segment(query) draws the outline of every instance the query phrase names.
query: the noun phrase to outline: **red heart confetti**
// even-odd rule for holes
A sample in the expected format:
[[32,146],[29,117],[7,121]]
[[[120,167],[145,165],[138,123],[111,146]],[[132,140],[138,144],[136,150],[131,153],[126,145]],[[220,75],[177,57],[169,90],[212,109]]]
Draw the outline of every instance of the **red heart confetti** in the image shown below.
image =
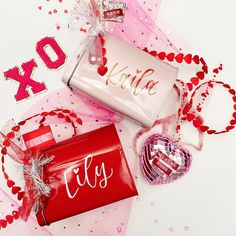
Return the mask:
[[193,120],[195,117],[195,115],[190,113],[188,114],[187,115],[187,119],[189,122]]
[[77,115],[74,113],[70,113],[69,115],[73,118],[77,118]]
[[102,48],[102,51],[103,57],[106,53],[106,49],[104,48]]
[[13,131],[18,132],[20,130],[20,126],[14,126],[12,129]]
[[7,140],[4,140],[3,145],[7,147],[11,146],[10,145],[10,143],[9,139],[5,139]]
[[233,126],[236,124],[236,120],[231,120],[230,124]]
[[4,147],[1,149],[1,154],[6,155],[7,153],[7,149],[8,148]]
[[170,62],[174,61],[175,54],[173,53],[169,53],[166,57]]
[[160,60],[164,60],[166,56],[166,53],[165,52],[162,52],[158,53],[158,56]]
[[207,133],[210,134],[215,134],[216,132],[216,130],[208,130]]
[[13,211],[12,214],[14,218],[14,219],[18,219],[19,217],[19,212],[17,211]]
[[0,220],[0,224],[2,228],[6,228],[7,224],[7,221],[5,220]]
[[13,186],[12,188],[12,192],[14,195],[21,191],[21,187],[17,186]]
[[103,37],[100,35],[99,36],[102,47],[105,45],[105,41]]
[[183,61],[184,54],[183,53],[179,53],[175,58],[175,59],[178,63],[182,63]]
[[7,134],[7,137],[11,139],[13,139],[15,136],[16,135],[12,132],[11,132]]
[[24,192],[19,192],[17,196],[17,198],[19,201],[22,200],[25,194]]
[[187,85],[190,92],[193,88],[193,84],[191,83],[187,83]]
[[229,92],[230,94],[235,95],[235,90],[234,89],[230,89]]
[[105,57],[103,57],[103,65],[105,66],[107,63],[107,58]]
[[192,81],[193,85],[198,85],[199,83],[199,78],[197,77],[193,77],[195,78],[191,78],[191,83]]
[[7,222],[10,224],[12,223],[14,218],[12,217],[14,216],[8,215],[6,217]]
[[234,119],[236,119],[236,112],[234,112],[233,115]]
[[58,113],[57,117],[60,118],[65,118],[65,115],[62,113]]
[[212,71],[217,74],[219,73],[219,70],[217,68]]
[[15,185],[15,182],[9,179],[7,181],[7,185],[9,188]]
[[208,68],[205,64],[202,68],[202,69],[205,73],[206,75],[208,72]]
[[232,130],[233,128],[234,130],[234,126],[227,126],[226,129],[228,131]]
[[66,116],[65,119],[66,122],[70,123],[72,121],[70,117],[68,116]]
[[150,54],[155,57],[157,56],[157,52],[155,51],[151,51]]
[[98,67],[97,71],[99,74],[99,75],[103,76],[107,73],[108,69],[108,68],[104,66],[99,66],[101,67]]
[[23,125],[27,122],[25,120],[20,122],[17,124],[21,126]]
[[199,56],[197,55],[196,54],[193,58],[193,60],[195,64],[199,64],[200,62]]
[[210,128],[207,126],[200,126],[200,130],[201,132],[205,132]]
[[203,123],[202,119],[199,117],[198,117],[194,120],[193,121],[194,128],[195,127],[197,128],[202,125]]
[[198,74],[196,74],[198,78],[202,80],[203,78],[204,80],[205,74],[204,76],[204,72],[200,72],[202,71],[198,72],[196,73]]
[[184,58],[185,62],[188,64],[190,64],[192,60],[192,55],[191,54],[187,54]]
[[82,121],[79,117],[76,121],[78,124],[82,125]]

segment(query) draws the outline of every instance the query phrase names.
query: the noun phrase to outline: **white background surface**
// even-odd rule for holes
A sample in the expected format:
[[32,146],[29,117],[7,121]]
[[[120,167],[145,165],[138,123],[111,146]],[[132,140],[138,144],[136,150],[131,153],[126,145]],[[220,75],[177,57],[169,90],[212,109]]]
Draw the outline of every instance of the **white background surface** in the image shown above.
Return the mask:
[[[199,153],[192,150],[194,158],[192,167],[187,176],[176,182],[165,186],[150,187],[141,179],[138,185],[140,196],[140,201],[135,200],[133,207],[128,229],[127,236],[141,236],[145,235],[152,236],[159,235],[166,236],[170,235],[179,236],[189,235],[194,236],[206,236],[210,235],[219,236],[236,236],[235,228],[236,214],[236,192],[235,187],[236,173],[235,169],[236,163],[236,155],[234,149],[235,131],[225,135],[206,137],[203,151]],[[203,56],[210,66],[216,66],[222,62],[225,66],[220,78],[236,88],[235,68],[236,38],[236,2],[232,0],[221,1],[217,0],[180,0],[176,1],[170,0],[163,0],[158,19],[159,25],[166,32],[170,29],[170,37],[182,46],[185,52],[196,53]],[[70,58],[78,43],[75,37],[71,38],[64,27],[59,32],[55,28],[54,23],[58,19],[53,19],[45,12],[41,12],[36,9],[40,1],[1,1],[0,6],[0,73],[34,57],[38,64],[38,68],[35,72],[34,79],[46,82],[49,93],[64,86],[59,80],[64,70],[50,71],[44,66],[40,58],[35,54],[35,43],[45,36],[54,36]],[[16,103],[13,96],[18,86],[15,82],[5,81],[1,73],[0,80],[0,108],[1,112],[0,125],[4,124],[7,119],[20,117],[29,107],[46,94],[36,96],[26,101]],[[218,96],[215,96],[210,105],[211,115],[209,115],[208,122],[225,125],[224,120],[228,118],[228,114],[221,112],[226,103],[230,102],[221,89]],[[73,5],[73,1],[68,1],[64,4],[69,7]],[[60,23],[66,25],[67,19],[63,18]],[[185,136],[190,137],[189,132]]]

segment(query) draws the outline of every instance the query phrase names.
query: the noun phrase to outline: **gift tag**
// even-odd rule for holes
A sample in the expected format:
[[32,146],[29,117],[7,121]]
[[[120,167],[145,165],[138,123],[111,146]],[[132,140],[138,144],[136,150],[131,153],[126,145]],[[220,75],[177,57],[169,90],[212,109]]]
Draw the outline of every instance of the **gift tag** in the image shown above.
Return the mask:
[[51,145],[55,144],[56,142],[55,140],[50,126],[44,126],[36,130],[23,134],[23,138],[27,149],[32,149],[30,150],[35,151],[41,148],[44,148]]
[[114,22],[123,23],[124,19],[125,11],[126,7],[126,3],[124,2],[118,2],[108,1],[104,1],[103,16],[106,21],[110,21]]

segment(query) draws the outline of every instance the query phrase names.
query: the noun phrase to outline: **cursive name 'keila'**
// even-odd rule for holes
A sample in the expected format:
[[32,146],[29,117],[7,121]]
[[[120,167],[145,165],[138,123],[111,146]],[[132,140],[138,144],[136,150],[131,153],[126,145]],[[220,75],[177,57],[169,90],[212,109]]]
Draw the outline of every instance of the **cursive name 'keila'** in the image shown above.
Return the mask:
[[114,85],[118,85],[123,89],[127,88],[128,87],[133,88],[133,93],[135,96],[141,93],[141,91],[145,90],[147,91],[149,95],[155,95],[157,92],[157,86],[159,82],[148,78],[154,74],[154,69],[147,69],[144,71],[138,70],[136,71],[136,75],[132,75],[128,72],[127,74],[128,66],[126,66],[120,69],[118,68],[119,64],[120,63],[116,63],[111,69],[109,73],[107,74],[106,85],[112,84]]
[[93,156],[92,155],[88,155],[85,159],[84,164],[84,172],[83,176],[80,175],[79,168],[77,168],[73,169],[73,172],[76,178],[76,179],[78,186],[74,192],[72,194],[72,192],[69,186],[68,181],[67,175],[72,174],[67,171],[64,172],[64,178],[66,189],[67,194],[70,199],[72,199],[77,195],[80,188],[86,185],[93,189],[97,187],[103,188],[103,189],[107,187],[108,183],[108,179],[112,177],[113,173],[113,169],[111,168],[108,175],[106,167],[104,162],[99,166],[95,166],[94,170],[94,174],[88,173],[89,169],[91,169],[91,165],[93,160]]

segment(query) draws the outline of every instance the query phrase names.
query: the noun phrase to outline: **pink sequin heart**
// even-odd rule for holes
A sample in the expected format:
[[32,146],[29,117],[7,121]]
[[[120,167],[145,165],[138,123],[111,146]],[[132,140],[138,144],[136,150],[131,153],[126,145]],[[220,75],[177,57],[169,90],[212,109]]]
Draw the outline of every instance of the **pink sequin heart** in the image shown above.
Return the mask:
[[180,146],[173,141],[169,138],[159,134],[156,134],[149,137],[146,141],[142,149],[141,158],[142,166],[142,170],[145,177],[147,181],[151,184],[155,185],[166,184],[174,181],[180,178],[187,173],[191,165],[192,160],[192,156],[190,152],[186,149]]

